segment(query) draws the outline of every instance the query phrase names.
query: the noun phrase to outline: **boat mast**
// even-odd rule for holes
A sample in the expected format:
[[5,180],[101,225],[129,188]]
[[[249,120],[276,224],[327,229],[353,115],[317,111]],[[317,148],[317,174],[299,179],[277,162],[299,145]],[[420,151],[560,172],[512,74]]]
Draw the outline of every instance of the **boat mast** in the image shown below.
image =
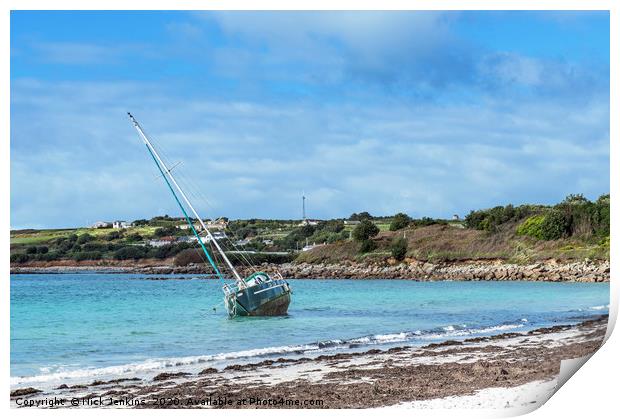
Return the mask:
[[[220,246],[204,223],[183,191],[178,184],[171,172],[167,167],[151,143],[139,124],[132,115],[128,111],[128,115],[143,141],[160,166],[164,169],[166,175],[170,179],[181,196],[192,212],[195,217],[199,222],[209,238],[219,252],[223,259],[234,275],[236,280],[239,284],[244,285],[244,283],[241,277],[221,248]],[[195,232],[191,219],[189,219],[190,226]],[[202,245],[201,239],[199,236],[198,238]],[[207,255],[209,257],[208,252]]]

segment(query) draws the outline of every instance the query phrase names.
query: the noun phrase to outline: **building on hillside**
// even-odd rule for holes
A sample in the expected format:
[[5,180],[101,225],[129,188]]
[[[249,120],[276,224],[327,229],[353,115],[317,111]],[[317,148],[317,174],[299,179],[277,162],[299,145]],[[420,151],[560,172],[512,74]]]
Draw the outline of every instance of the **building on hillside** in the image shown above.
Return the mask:
[[108,222],[102,221],[96,221],[91,227],[96,229],[101,228],[108,228],[112,226],[112,224]]
[[315,226],[319,224],[320,220],[303,219],[299,225],[300,226],[304,226],[308,225]]
[[[217,241],[219,241],[227,238],[227,236],[224,231],[213,231],[212,233],[211,231],[211,236]],[[203,243],[206,243],[211,241],[211,237],[207,235],[206,237],[203,237]]]
[[187,243],[196,242],[197,240],[196,236],[192,235],[188,235],[188,236],[177,237],[177,242]]
[[[182,230],[190,230],[190,228],[189,224],[185,223],[177,225],[175,227]],[[203,230],[202,225],[198,222],[194,223],[193,224],[194,228],[197,232],[201,232]]]
[[167,245],[173,244],[178,240],[174,237],[170,236],[166,236],[157,239],[153,239],[148,242],[149,245],[153,247],[161,247]]
[[251,241],[250,239],[240,239],[235,242],[235,246],[244,246],[248,245]]
[[133,226],[133,223],[127,221],[117,220],[112,223],[112,227],[116,229],[128,228]]
[[344,225],[357,225],[361,223],[361,221],[357,220],[344,220]]
[[206,223],[206,227],[210,230],[225,230],[228,226],[228,221],[224,218],[219,218],[215,220],[211,220]]

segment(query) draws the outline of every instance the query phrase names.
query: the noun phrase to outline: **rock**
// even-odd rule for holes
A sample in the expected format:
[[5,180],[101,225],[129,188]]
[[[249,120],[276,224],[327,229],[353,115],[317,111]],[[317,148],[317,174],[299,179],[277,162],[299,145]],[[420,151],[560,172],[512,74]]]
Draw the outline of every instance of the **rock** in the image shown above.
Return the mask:
[[183,377],[191,375],[191,374],[184,372],[178,372],[176,373],[163,373],[156,375],[153,379],[153,381],[164,381],[169,379]]
[[10,393],[10,397],[16,397],[35,394],[40,393],[43,391],[32,387],[28,387],[28,388],[17,389],[11,392]]

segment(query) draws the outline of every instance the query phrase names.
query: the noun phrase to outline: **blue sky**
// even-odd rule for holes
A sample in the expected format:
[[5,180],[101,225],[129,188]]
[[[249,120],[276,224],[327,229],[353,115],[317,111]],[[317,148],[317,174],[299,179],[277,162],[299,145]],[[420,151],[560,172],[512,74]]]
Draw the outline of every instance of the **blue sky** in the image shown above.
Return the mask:
[[583,193],[591,199],[609,191],[609,14],[605,12],[18,12],[11,13],[11,228],[63,227],[85,225],[100,220],[148,218],[158,214],[180,214],[124,113],[131,111],[158,144],[171,164],[182,163],[174,170],[204,217],[259,218],[301,218],[301,190],[306,192],[308,216],[318,218],[345,217],[360,210],[383,216],[403,211],[414,217],[466,215],[469,210],[510,203],[556,203],[569,193]]

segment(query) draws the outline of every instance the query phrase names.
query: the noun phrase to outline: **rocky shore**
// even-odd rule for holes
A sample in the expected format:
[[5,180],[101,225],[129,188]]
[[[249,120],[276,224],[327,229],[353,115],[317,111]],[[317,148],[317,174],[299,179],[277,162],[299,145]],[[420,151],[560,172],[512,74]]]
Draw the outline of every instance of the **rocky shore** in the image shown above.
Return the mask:
[[[608,282],[610,278],[610,261],[595,261],[565,262],[552,260],[525,264],[513,264],[501,260],[485,261],[476,260],[470,261],[434,263],[408,260],[402,263],[392,261],[382,264],[363,264],[346,261],[338,264],[311,264],[305,263],[263,264],[258,268],[267,272],[280,272],[284,278],[331,279],[401,279],[434,281],[439,280],[493,280],[508,281],[512,280],[531,281],[575,282]],[[108,273],[177,274],[206,274],[210,272],[205,265],[192,264],[185,266],[174,266],[173,263],[154,263],[127,265],[108,265],[104,264],[90,265],[83,264],[70,266],[11,266],[11,274],[30,273],[59,273],[81,271],[90,271]]]
[[[562,360],[584,357],[596,351],[603,342],[608,320],[607,315],[575,325],[560,325],[523,332],[432,343],[422,347],[404,346],[383,350],[371,349],[364,352],[327,354],[312,358],[291,358],[269,359],[256,363],[236,364],[219,369],[204,365],[200,371],[189,373],[172,370],[152,376],[124,378],[71,386],[64,384],[46,392],[35,388],[14,389],[10,396],[13,407],[40,407],[227,408],[361,408],[404,405],[413,401],[431,401],[449,397],[470,397],[485,389],[503,389],[501,398],[493,401],[499,408],[510,407],[519,396],[522,403],[533,408],[545,402],[553,393]],[[510,389],[530,383],[552,383],[545,394],[514,392]],[[44,400],[58,400],[55,406],[44,405]],[[478,407],[485,407],[488,401],[480,400]]]

